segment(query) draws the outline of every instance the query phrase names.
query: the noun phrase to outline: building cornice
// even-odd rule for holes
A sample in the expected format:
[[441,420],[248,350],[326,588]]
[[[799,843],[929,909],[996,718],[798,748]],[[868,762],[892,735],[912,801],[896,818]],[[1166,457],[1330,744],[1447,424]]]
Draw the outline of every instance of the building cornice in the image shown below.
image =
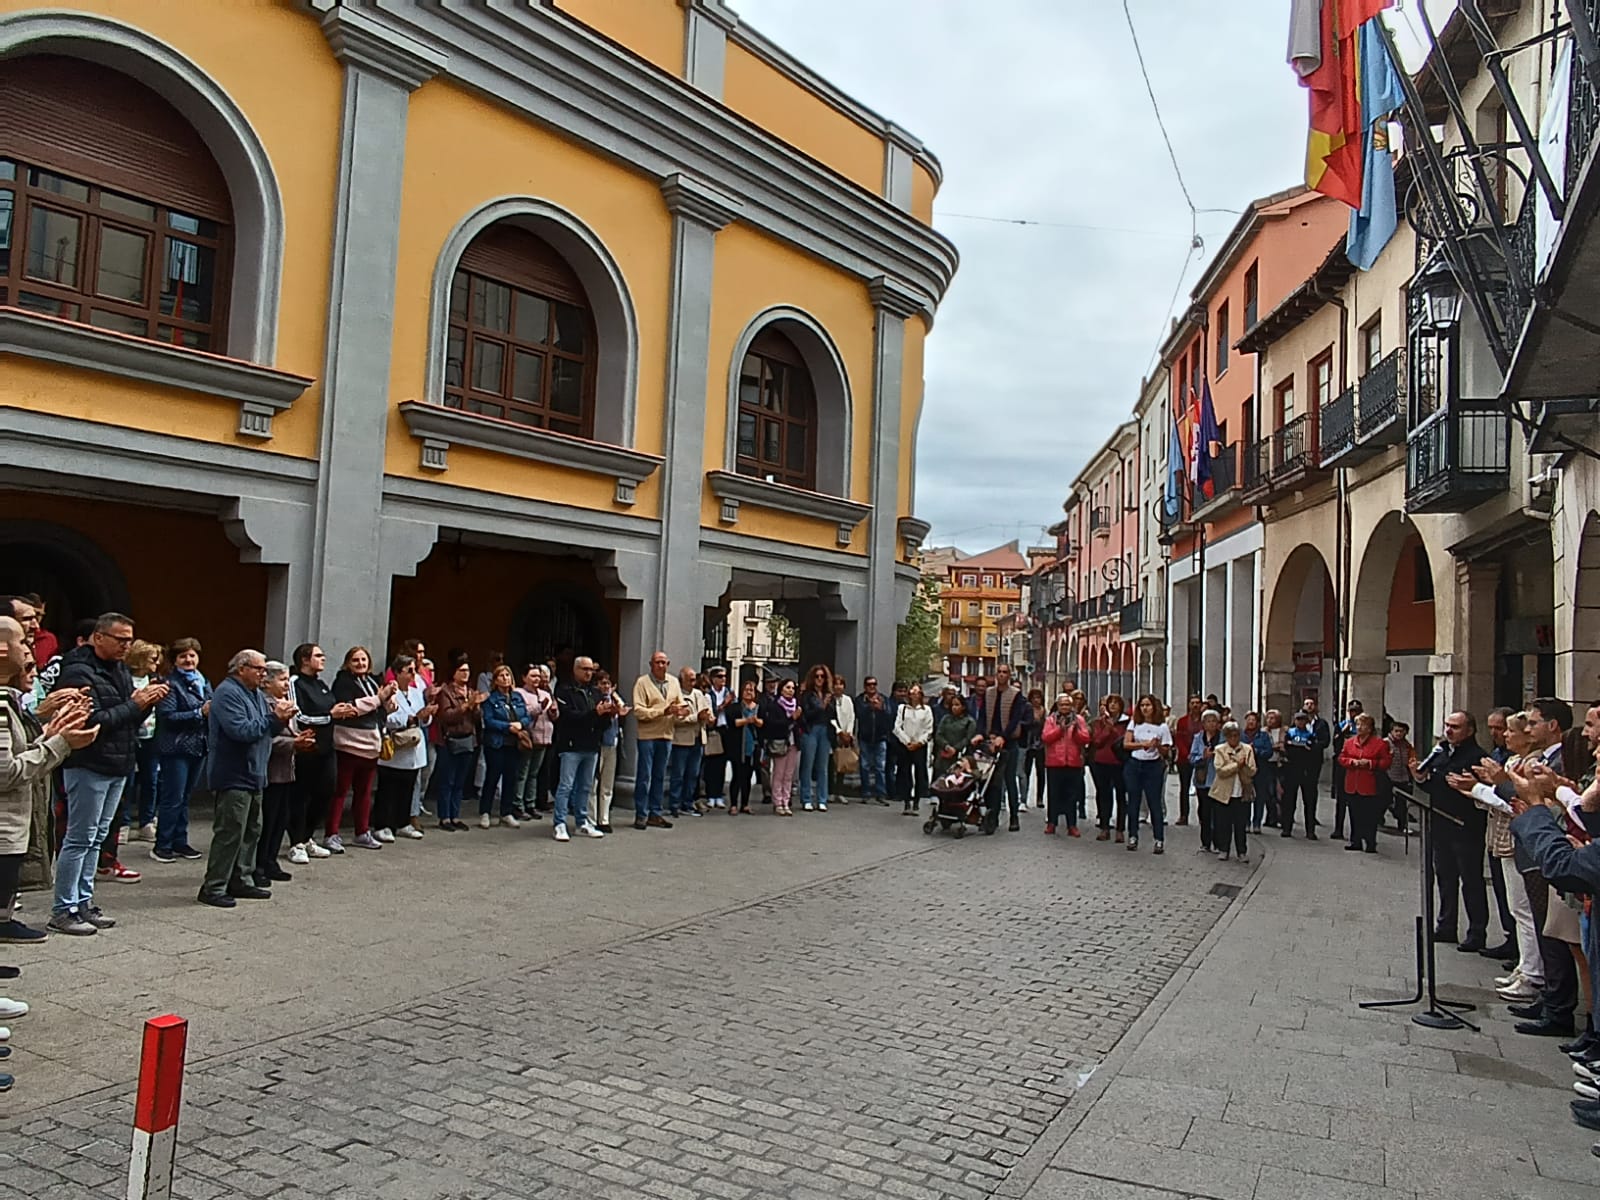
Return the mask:
[[902,516],[897,523],[897,532],[903,542],[907,556],[917,554],[931,531],[931,523],[913,516]]
[[447,68],[448,58],[424,43],[387,27],[356,5],[333,0],[308,0],[311,9],[322,14],[320,23],[325,37],[340,63],[360,68],[385,78],[408,91],[413,91]]
[[868,282],[869,297],[875,308],[905,320],[921,312],[931,321],[933,313],[926,306],[925,300],[904,284],[887,276],[880,276]]
[[855,529],[874,511],[870,505],[727,471],[708,471],[706,477],[713,494],[721,500],[720,515],[723,523],[730,526],[737,523],[741,505],[748,504],[825,521],[836,525],[838,545],[850,546]]
[[669,212],[693,220],[714,231],[722,229],[737,218],[742,205],[739,200],[693,177],[680,172],[667,176],[661,183],[660,187]]
[[885,275],[901,280],[931,310],[949,287],[959,259],[951,241],[882,198],[841,177],[674,76],[650,68],[559,10],[499,0],[477,5],[425,5],[406,0],[369,0],[361,10],[375,21],[447,57],[447,77],[651,178],[664,179],[678,172],[709,181],[743,201],[739,219],[867,281]]
[[617,504],[633,504],[638,484],[651,477],[664,460],[658,456],[419,401],[405,401],[398,407],[410,433],[421,441],[421,467],[439,473],[448,470],[448,449],[453,445],[464,445],[552,465],[616,478]]
[[233,401],[239,405],[238,435],[263,440],[271,439],[273,415],[286,410],[313,384],[312,378],[199,351],[166,344],[9,307],[0,307],[0,355],[13,354],[54,364],[151,383]]

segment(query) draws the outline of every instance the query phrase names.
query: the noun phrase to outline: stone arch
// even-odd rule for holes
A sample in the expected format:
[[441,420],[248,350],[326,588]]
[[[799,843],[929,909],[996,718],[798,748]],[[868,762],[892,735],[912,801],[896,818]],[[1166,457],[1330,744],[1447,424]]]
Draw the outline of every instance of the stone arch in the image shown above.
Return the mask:
[[[1419,538],[1427,559],[1435,597],[1449,595],[1449,581],[1441,578],[1441,568],[1450,562],[1449,556],[1430,547],[1421,529],[1403,513],[1392,510],[1382,516],[1362,545],[1360,562],[1355,569],[1348,636],[1348,656],[1352,664],[1365,664],[1381,661],[1387,658],[1388,616],[1390,596],[1401,553],[1414,534]],[[1438,644],[1438,620],[1436,607],[1435,648]]]
[[59,54],[93,62],[133,78],[164,98],[190,123],[209,148],[228,185],[233,211],[233,246],[226,353],[233,358],[269,365],[275,363],[284,233],[282,196],[266,150],[237,104],[204,71],[172,47],[134,26],[96,15],[46,10],[0,16],[0,58],[23,54]]
[[451,287],[458,262],[476,237],[501,222],[527,230],[543,240],[567,262],[582,284],[595,327],[598,344],[594,394],[594,441],[631,448],[635,434],[638,346],[638,328],[634,305],[621,268],[599,237],[573,213],[549,201],[529,196],[509,196],[490,201],[470,213],[454,228],[441,249],[431,281],[424,398],[432,404],[443,401]]
[[788,338],[799,352],[807,368],[815,396],[817,424],[816,459],[816,491],[845,498],[850,495],[852,435],[852,398],[848,375],[842,355],[822,324],[803,310],[789,306],[774,306],[761,311],[747,324],[737,340],[729,366],[724,468],[736,472],[740,373],[745,356],[758,335],[771,327]]
[[[1307,586],[1320,585],[1326,591],[1332,578],[1327,562],[1319,548],[1303,541],[1289,553],[1278,572],[1266,611],[1263,665],[1263,693],[1267,707],[1288,708],[1294,701],[1295,632],[1304,593]],[[1323,673],[1325,680],[1331,678],[1334,662],[1325,658]],[[1323,702],[1326,708],[1328,698],[1324,695]]]
[[50,615],[49,624],[66,645],[75,622],[110,611],[126,612],[137,620],[139,614],[131,612],[131,598],[127,583],[115,560],[96,542],[73,529],[55,522],[29,519],[0,519],[0,594],[37,593],[46,601]]
[[1578,540],[1570,586],[1573,607],[1572,632],[1569,645],[1571,660],[1567,667],[1571,697],[1574,701],[1586,703],[1600,697],[1600,512],[1590,509],[1585,519]]

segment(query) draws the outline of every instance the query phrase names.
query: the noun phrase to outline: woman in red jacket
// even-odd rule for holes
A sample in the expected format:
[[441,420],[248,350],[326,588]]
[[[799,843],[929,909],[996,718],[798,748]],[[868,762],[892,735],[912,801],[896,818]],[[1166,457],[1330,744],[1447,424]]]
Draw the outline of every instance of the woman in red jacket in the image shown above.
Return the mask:
[[1343,769],[1343,788],[1351,817],[1350,840],[1345,850],[1377,853],[1376,838],[1380,812],[1379,776],[1387,773],[1392,761],[1392,752],[1388,740],[1377,735],[1373,715],[1364,712],[1356,718],[1356,735],[1346,739],[1337,760]]
[[1115,840],[1120,844],[1124,839],[1123,829],[1126,788],[1123,744],[1127,727],[1123,696],[1113,693],[1101,701],[1100,714],[1091,728],[1090,769],[1096,788],[1098,841],[1110,840],[1112,828],[1116,829]]
[[1045,721],[1041,736],[1044,748],[1048,801],[1046,834],[1055,834],[1058,817],[1065,815],[1068,837],[1080,837],[1076,817],[1085,795],[1085,750],[1091,742],[1087,721],[1073,707],[1070,694],[1062,693],[1057,697],[1055,709]]

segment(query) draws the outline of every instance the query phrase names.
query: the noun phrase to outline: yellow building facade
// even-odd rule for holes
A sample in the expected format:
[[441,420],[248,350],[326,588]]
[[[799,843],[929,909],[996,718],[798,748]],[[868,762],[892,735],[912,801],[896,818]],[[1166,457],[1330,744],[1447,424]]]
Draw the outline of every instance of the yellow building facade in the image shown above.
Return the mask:
[[780,598],[812,655],[851,673],[887,672],[917,574],[910,561],[927,527],[910,512],[924,339],[957,263],[953,247],[929,227],[940,166],[913,136],[833,88],[714,0],[585,0],[447,7],[391,0],[160,4],[113,0],[44,7],[0,1],[0,591],[40,591],[59,636],[74,619],[121,607],[153,638],[197,634],[225,652],[250,643],[278,655],[302,640],[387,647],[405,637],[522,659],[587,652],[626,677],[659,645],[679,663],[700,660],[706,630],[733,599]]

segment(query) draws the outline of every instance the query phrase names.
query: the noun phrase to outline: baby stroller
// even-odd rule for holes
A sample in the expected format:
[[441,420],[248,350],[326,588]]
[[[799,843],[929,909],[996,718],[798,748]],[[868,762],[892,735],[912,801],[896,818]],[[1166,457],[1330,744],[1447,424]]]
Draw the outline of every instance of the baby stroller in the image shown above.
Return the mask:
[[924,834],[932,835],[937,828],[952,833],[957,839],[965,836],[967,826],[980,827],[985,814],[983,799],[997,762],[994,756],[981,750],[975,750],[959,758],[932,784],[935,809],[923,826]]

